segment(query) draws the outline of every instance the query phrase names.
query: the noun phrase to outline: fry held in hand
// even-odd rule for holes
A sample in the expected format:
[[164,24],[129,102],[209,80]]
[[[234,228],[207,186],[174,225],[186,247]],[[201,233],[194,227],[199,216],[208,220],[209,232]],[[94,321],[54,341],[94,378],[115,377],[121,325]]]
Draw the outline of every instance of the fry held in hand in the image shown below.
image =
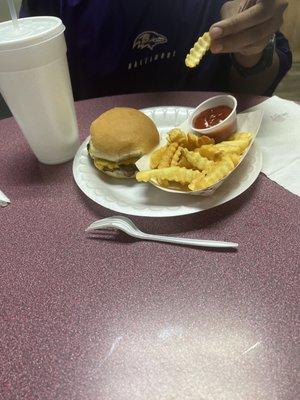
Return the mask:
[[185,60],[185,65],[190,68],[192,68],[196,67],[209,49],[211,44],[211,39],[210,35],[207,31],[204,35],[199,38],[190,51]]

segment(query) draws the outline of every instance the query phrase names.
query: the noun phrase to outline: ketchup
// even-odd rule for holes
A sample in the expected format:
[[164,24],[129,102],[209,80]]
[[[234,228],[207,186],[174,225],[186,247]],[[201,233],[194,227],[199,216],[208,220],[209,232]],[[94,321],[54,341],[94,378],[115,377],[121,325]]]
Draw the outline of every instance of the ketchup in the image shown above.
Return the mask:
[[230,115],[233,110],[233,109],[229,107],[224,105],[223,105],[218,106],[213,108],[207,109],[202,112],[194,119],[193,123],[195,128],[198,129],[203,129],[208,128],[214,126],[218,124],[224,120]]

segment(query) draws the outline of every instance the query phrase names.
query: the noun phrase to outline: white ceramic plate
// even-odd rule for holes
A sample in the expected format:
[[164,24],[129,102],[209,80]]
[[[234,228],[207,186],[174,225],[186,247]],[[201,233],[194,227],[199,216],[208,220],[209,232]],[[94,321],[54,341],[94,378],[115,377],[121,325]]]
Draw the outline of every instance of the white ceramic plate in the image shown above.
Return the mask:
[[[250,187],[259,175],[262,165],[262,154],[255,141],[246,157],[238,167],[216,191],[213,195],[208,197],[188,196],[184,194],[167,193],[147,183],[138,183],[134,180],[116,179],[103,174],[94,167],[88,155],[87,149],[88,137],[81,145],[74,159],[73,166],[73,174],[75,181],[81,190],[91,199],[100,205],[113,211],[126,214],[149,217],[166,217],[190,214],[206,210],[224,203],[238,196]],[[141,110],[154,120],[161,134],[164,134],[185,121],[193,109],[185,107],[158,107]]]

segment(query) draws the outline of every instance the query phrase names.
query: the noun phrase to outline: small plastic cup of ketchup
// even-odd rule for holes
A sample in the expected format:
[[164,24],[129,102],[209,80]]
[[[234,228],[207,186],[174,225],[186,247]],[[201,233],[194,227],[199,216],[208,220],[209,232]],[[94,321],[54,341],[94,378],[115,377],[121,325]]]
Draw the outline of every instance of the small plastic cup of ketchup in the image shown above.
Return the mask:
[[237,119],[236,115],[237,101],[232,95],[218,95],[207,100],[200,104],[193,112],[189,119],[189,124],[192,131],[199,135],[205,135],[212,138],[217,142],[224,140],[237,131]]

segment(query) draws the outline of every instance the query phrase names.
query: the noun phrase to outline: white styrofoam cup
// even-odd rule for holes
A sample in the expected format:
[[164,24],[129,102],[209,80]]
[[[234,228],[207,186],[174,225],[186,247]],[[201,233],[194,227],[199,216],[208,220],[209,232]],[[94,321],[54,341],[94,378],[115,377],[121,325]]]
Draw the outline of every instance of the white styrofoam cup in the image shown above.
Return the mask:
[[60,164],[73,158],[79,146],[78,130],[73,97],[66,54],[66,45],[64,35],[65,28],[60,18],[44,16],[19,19],[20,30],[15,29],[11,21],[0,23],[0,91],[35,155],[40,162],[47,164]]

